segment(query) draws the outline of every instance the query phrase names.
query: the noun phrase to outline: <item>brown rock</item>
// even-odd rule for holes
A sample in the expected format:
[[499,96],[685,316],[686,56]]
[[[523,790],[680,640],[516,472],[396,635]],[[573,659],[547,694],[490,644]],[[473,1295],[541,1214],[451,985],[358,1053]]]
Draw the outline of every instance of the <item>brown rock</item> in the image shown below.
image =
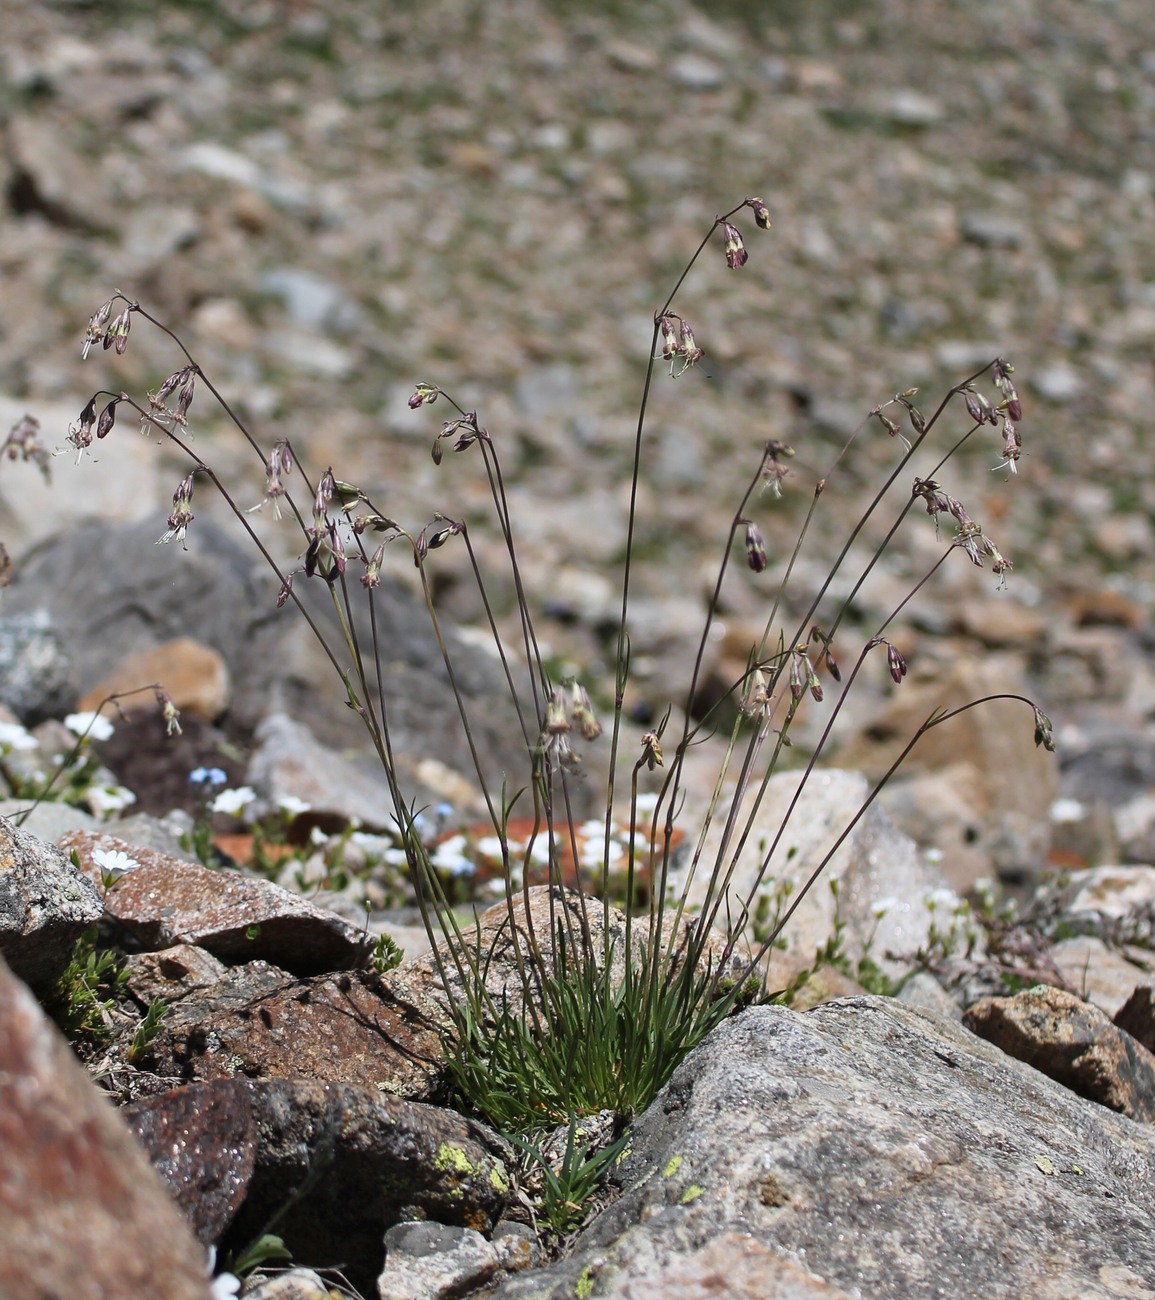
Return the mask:
[[125,989],[144,1005],[159,999],[169,1005],[194,989],[210,987],[218,982],[227,972],[226,966],[205,949],[191,945],[181,944],[161,951],[128,955],[126,964],[129,974]]
[[93,881],[100,881],[100,871],[93,858],[93,851],[120,851],[139,864],[108,891],[106,901],[107,918],[137,947],[155,950],[183,943],[199,946],[225,961],[264,959],[299,974],[350,968],[359,963],[364,952],[362,931],[346,920],[266,880],[229,870],[214,870],[106,835],[76,830],[61,837],[60,848],[77,852],[82,869]]
[[376,1281],[384,1262],[383,1231],[393,1224],[421,1218],[490,1232],[509,1199],[514,1151],[487,1127],[453,1112],[380,1094],[376,1089],[286,1079],[248,1084],[260,1139],[250,1192],[224,1243],[226,1248],[247,1244],[276,1217],[276,1230],[296,1259],[314,1263],[342,1260],[344,1273],[363,1295],[376,1294]]
[[[135,691],[142,687],[156,683],[166,691],[180,711],[190,713],[206,722],[212,722],[228,708],[231,697],[231,680],[225,661],[219,652],[188,637],[181,637],[130,654],[117,665],[109,675],[86,692],[77,706],[83,711],[95,711],[112,695]],[[160,709],[151,691],[121,701],[121,708],[130,715]],[[113,706],[109,705],[106,711],[112,716]]]
[[242,1083],[219,1081],[182,1087],[121,1109],[120,1114],[146,1152],[200,1241],[206,1245],[217,1244],[243,1202],[253,1170],[257,1136],[249,1092]]
[[1114,1017],[1114,1023],[1121,1029],[1128,1033],[1150,1052],[1155,1053],[1155,987],[1149,984],[1136,986],[1126,1002],[1117,1012]]
[[416,979],[399,970],[383,976],[363,971],[298,980],[258,960],[236,968],[210,989],[193,991],[170,1009],[149,1049],[149,1059],[159,1074],[201,1080],[228,1078],[294,1078],[353,1084],[398,1096],[423,1099],[433,1094],[441,1082],[443,1055],[437,1027],[440,1012]]
[[1009,998],[988,998],[974,1004],[963,1016],[964,1025],[1008,1054],[1028,1064],[1083,1097],[1146,1123],[1155,1122],[1155,1055],[1110,1020],[1102,1010],[1062,990],[1040,985]]
[[80,1300],[118,1300],[138,1296],[162,1296],[169,1300],[208,1300],[204,1254],[122,1121],[88,1080],[56,1030],[43,1015],[31,994],[0,961],[0,1224],[0,1294],[7,1300],[43,1300],[49,1296]]

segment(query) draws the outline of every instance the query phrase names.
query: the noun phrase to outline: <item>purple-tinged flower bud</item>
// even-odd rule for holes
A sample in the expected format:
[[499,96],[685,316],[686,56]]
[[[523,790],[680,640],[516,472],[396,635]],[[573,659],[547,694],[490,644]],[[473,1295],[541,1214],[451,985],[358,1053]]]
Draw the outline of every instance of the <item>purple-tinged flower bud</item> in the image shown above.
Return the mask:
[[801,661],[803,657],[796,653],[792,653],[791,660],[790,680],[789,682],[791,694],[795,701],[800,701],[806,690]]
[[166,727],[166,736],[181,735],[182,731],[179,721],[179,711],[171,697],[166,691],[158,688],[155,692],[156,701],[161,708]]
[[437,437],[432,444],[431,453],[432,459],[435,465],[440,465],[443,457],[443,452],[441,444],[441,439]]
[[544,731],[550,736],[559,736],[571,732],[571,724],[568,705],[563,687],[559,685],[552,690],[547,706]]
[[745,543],[748,567],[756,573],[761,573],[766,569],[768,561],[763,536],[757,524],[751,521],[745,521]]
[[682,318],[680,324],[680,350],[684,360],[683,370],[697,363],[704,354],[703,349],[697,346],[694,334],[689,322]]
[[588,692],[575,681],[571,687],[571,717],[585,741],[592,742],[602,734],[602,727],[596,717]]
[[746,203],[751,209],[757,226],[762,229],[769,230],[772,225],[770,213],[768,208],[761,198],[757,197],[747,198]]
[[315,527],[318,531],[322,528],[327,510],[335,491],[335,480],[331,466],[324,471],[319,480],[315,494],[313,514]]
[[907,673],[907,664],[902,654],[893,644],[887,642],[887,654],[889,671],[895,683],[899,685]]
[[279,590],[275,606],[278,609],[283,608],[292,593],[293,581],[293,575],[289,574],[284,579]]
[[662,316],[659,321],[659,330],[662,341],[661,356],[663,360],[671,360],[682,352],[680,337],[680,332],[676,323],[679,319],[668,314]]
[[1049,752],[1054,752],[1055,746],[1051,721],[1037,706],[1033,706],[1035,727],[1034,734],[1034,741],[1037,746],[1041,746]]
[[727,266],[731,269],[738,269],[745,265],[748,257],[740,231],[728,221],[721,222],[725,243],[725,251]]
[[90,319],[86,332],[82,350],[82,359],[86,359],[92,347],[98,342],[102,343],[105,335],[105,327],[110,317],[113,303],[111,299],[99,308]]
[[385,543],[380,543],[374,551],[367,564],[365,573],[360,578],[361,584],[367,589],[372,589],[380,586],[380,568],[383,561]]
[[190,473],[182,480],[173,496],[173,509],[167,520],[169,527],[167,532],[159,538],[157,544],[166,544],[175,540],[184,543],[188,527],[195,517],[190,509],[194,483],[194,474]]
[[819,679],[813,669],[808,663],[809,672],[807,682],[807,686],[810,692],[812,699],[820,703],[823,699],[823,689]]
[[112,430],[115,420],[115,413],[117,404],[120,399],[114,399],[107,404],[101,414],[96,429],[96,439],[103,439]]
[[439,394],[440,390],[434,386],[423,383],[419,383],[408,400],[409,409],[417,409],[421,406],[435,402]]

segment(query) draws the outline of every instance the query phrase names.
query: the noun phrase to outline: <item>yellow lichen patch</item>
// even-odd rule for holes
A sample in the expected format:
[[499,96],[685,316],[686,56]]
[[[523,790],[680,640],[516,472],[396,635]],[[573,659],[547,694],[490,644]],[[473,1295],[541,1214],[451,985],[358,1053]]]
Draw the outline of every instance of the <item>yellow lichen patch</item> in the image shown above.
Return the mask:
[[437,1170],[457,1173],[463,1175],[474,1175],[480,1173],[480,1166],[474,1166],[461,1148],[448,1143],[441,1143],[434,1161],[434,1166]]
[[683,1158],[681,1155],[672,1155],[669,1160],[663,1171],[663,1176],[667,1178],[673,1177],[681,1165]]
[[686,1205],[690,1204],[704,1194],[705,1189],[701,1186],[696,1184],[690,1184],[684,1191],[681,1197],[681,1204]]

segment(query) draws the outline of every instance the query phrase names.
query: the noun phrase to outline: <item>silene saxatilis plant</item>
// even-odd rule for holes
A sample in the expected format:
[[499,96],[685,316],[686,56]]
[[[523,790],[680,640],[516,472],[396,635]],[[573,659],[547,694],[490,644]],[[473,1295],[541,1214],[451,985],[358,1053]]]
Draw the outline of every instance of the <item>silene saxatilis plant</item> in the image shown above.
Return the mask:
[[[623,1126],[653,1098],[681,1059],[741,1001],[768,996],[765,957],[833,854],[924,733],[989,700],[1019,701],[1032,719],[1037,743],[1052,749],[1051,723],[1032,701],[1011,693],[962,702],[928,717],[906,743],[841,836],[768,927],[748,927],[762,888],[781,871],[776,856],[790,818],[860,674],[875,664],[901,685],[907,663],[887,630],[944,563],[987,564],[1003,583],[1012,564],[948,488],[948,463],[964,444],[985,432],[1001,435],[1000,467],[1014,474],[1021,454],[1021,410],[1011,365],[1000,357],[953,385],[933,408],[920,409],[910,388],[878,402],[814,483],[792,549],[772,564],[757,518],[801,480],[792,446],[774,439],[761,447],[719,546],[716,576],[682,700],[637,741],[624,711],[631,666],[631,584],[636,563],[638,489],[647,452],[647,416],[655,383],[692,380],[703,352],[684,305],[693,272],[713,244],[736,273],[749,258],[739,221],[770,229],[770,211],[760,198],[748,198],[713,222],[653,318],[653,337],[637,415],[612,683],[552,678],[523,583],[498,437],[445,387],[419,382],[408,403],[416,415],[448,413],[431,440],[433,459],[472,454],[486,480],[517,603],[516,636],[507,643],[490,596],[491,582],[464,521],[445,509],[416,522],[394,519],[378,508],[369,490],[306,464],[288,438],[263,441],[234,410],[179,337],[138,302],[118,293],[91,317],[83,346],[124,353],[133,329],[147,323],[170,337],[182,363],[143,399],[112,390],[95,393],[67,435],[78,456],[128,418],[145,433],[160,432],[188,458],[161,543],[195,545],[194,495],[217,491],[270,568],[270,603],[297,605],[331,662],[339,692],[360,717],[379,759],[389,805],[446,998],[446,1048],[455,1100],[506,1133],[538,1163],[544,1217],[558,1232],[573,1224],[584,1199],[620,1149]],[[504,895],[503,924],[489,930],[460,919],[422,831],[422,811],[403,787],[390,727],[391,703],[378,668],[387,634],[374,603],[389,545],[411,552],[499,854]],[[432,570],[456,549],[475,580],[525,749],[522,771],[487,770],[433,596]],[[844,629],[852,601],[911,514],[926,511],[943,541],[941,553],[898,605],[850,654]],[[742,672],[704,718],[694,713],[725,585],[741,570],[767,588],[765,623]],[[821,706],[828,712],[785,818],[764,848],[754,881],[736,907],[730,889],[800,712]],[[251,447],[255,477],[243,485],[223,482],[190,435],[188,420],[205,393]],[[822,510],[858,437],[885,429],[895,460],[871,500],[854,512]],[[810,532],[818,519],[846,533],[824,580],[789,617],[784,598]],[[690,751],[716,732],[720,761],[708,810],[696,825],[682,825]],[[583,750],[604,745],[604,801],[599,797],[596,865],[589,868],[588,821],[578,817],[575,781]],[[283,566],[256,530],[255,507],[299,536],[298,565]],[[303,582],[328,591],[339,632],[315,616],[300,595]],[[354,606],[367,601],[370,638],[358,637]],[[599,722],[590,694],[614,701],[609,715]]]

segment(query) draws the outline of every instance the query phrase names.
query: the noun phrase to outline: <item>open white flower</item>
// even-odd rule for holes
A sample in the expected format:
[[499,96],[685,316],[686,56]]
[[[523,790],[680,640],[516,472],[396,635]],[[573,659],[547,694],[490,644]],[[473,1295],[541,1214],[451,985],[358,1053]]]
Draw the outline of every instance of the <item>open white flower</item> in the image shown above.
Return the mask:
[[30,750],[38,747],[38,741],[22,726],[15,723],[0,722],[0,747],[11,751]]
[[102,741],[109,739],[114,733],[115,729],[112,723],[101,714],[93,712],[80,712],[67,715],[64,720],[64,726],[78,736],[86,736],[91,740]]
[[120,850],[109,850],[95,849],[92,853],[92,859],[100,872],[102,881],[107,888],[128,873],[138,868],[140,864],[126,853]]
[[136,801],[136,795],[125,787],[117,785],[95,786],[85,788],[83,795],[84,799],[95,816],[106,819]]
[[291,794],[283,794],[277,798],[277,805],[279,809],[290,817],[295,817],[309,811],[312,807],[309,803]]
[[256,799],[256,793],[251,787],[243,786],[221,791],[214,799],[211,806],[213,812],[235,815],[239,814],[247,805]]
[[239,1295],[242,1283],[240,1279],[231,1273],[221,1273],[212,1279],[211,1290],[212,1300],[230,1300]]

